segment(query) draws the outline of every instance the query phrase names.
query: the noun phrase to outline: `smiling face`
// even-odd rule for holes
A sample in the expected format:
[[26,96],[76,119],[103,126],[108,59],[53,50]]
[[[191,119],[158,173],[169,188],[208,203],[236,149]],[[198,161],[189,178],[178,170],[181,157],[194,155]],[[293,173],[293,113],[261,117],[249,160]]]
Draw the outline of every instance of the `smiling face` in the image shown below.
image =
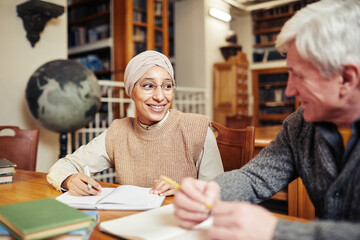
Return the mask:
[[340,89],[341,75],[337,75],[333,77],[329,78],[322,76],[317,68],[311,63],[300,56],[298,52],[294,40],[289,47],[287,55],[287,66],[289,74],[289,77],[285,93],[287,97],[296,96],[301,104],[302,109],[304,110],[303,115],[306,122],[315,122],[324,121],[335,122],[338,117],[339,119],[339,110],[341,109],[340,102]]
[[160,86],[156,87],[155,91],[151,94],[147,93],[142,89],[141,85],[148,83],[155,85],[153,86],[160,85],[167,83],[172,84],[172,79],[168,72],[160,67],[156,66],[146,72],[136,83],[133,90],[132,97],[135,103],[137,109],[140,122],[147,125],[151,125],[158,122],[162,120],[170,108],[174,97],[174,93],[165,94]]

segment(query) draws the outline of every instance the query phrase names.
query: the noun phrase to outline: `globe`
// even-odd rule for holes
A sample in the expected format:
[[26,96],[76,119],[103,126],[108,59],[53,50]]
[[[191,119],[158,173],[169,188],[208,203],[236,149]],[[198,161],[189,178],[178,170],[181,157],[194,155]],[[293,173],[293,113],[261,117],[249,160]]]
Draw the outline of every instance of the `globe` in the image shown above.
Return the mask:
[[33,73],[28,82],[26,90],[26,98],[29,109],[35,119],[44,127],[54,132],[63,133],[72,132],[87,125],[94,117],[100,106],[100,88],[98,84],[97,79],[91,71],[83,65],[77,62],[70,60],[54,60],[41,66]]

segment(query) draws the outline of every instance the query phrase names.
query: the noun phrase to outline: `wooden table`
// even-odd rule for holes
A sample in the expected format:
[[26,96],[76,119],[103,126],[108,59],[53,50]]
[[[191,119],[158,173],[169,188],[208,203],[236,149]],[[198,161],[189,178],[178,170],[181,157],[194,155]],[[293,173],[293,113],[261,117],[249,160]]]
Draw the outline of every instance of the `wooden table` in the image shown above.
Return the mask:
[[[277,199],[288,201],[288,215],[311,220],[315,219],[315,212],[314,207],[312,203],[300,178],[298,178],[288,185],[287,192],[282,191],[273,196]],[[257,127],[255,129],[255,145],[254,156],[256,156],[264,147],[268,146],[280,131],[282,127],[280,124],[275,126]]]
[[[46,180],[46,173],[42,173],[30,171],[22,170],[16,170],[16,172],[13,179],[13,183],[0,184],[0,193],[1,191],[0,205],[15,203],[46,198],[55,198],[62,193],[53,188]],[[99,210],[100,222],[114,219],[134,214],[141,211]],[[99,224],[98,224],[91,235],[90,239],[97,239],[101,240],[112,239],[118,239],[103,233],[99,231]],[[284,219],[304,221],[303,219],[299,219],[283,215],[275,214],[276,216]],[[104,187],[116,187],[120,185],[108,183],[99,183]],[[164,202],[163,205],[169,204],[173,202],[173,197],[167,197]]]
[[257,127],[255,127],[255,147],[254,156],[255,156],[265,147],[269,145],[269,144],[276,136],[280,131],[282,127],[281,125],[274,125],[276,126]]

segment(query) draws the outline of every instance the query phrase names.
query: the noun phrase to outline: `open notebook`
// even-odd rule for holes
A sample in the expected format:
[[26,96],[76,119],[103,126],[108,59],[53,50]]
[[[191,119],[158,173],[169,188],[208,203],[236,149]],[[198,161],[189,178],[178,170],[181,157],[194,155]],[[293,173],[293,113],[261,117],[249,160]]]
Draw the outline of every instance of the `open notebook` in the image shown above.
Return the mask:
[[179,227],[174,215],[174,208],[172,204],[148,211],[135,214],[129,216],[107,221],[101,222],[99,226],[100,231],[101,231],[114,236],[131,240],[203,240],[208,240],[207,231],[212,225],[212,218],[210,218],[196,226],[191,230],[189,230]]
[[154,194],[149,194],[150,188],[146,188],[129,185],[123,185],[116,188],[102,188],[102,192],[100,195],[92,196],[75,196],[71,195],[67,192],[63,194],[56,198],[58,200],[72,207],[80,209],[88,209],[111,210],[146,210],[156,208],[161,206],[165,198]]

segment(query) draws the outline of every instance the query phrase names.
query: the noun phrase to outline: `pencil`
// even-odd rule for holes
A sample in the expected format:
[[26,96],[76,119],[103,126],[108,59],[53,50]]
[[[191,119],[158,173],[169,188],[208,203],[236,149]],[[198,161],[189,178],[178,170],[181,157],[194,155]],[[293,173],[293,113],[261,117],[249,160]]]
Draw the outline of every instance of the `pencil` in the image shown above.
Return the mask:
[[[90,177],[90,173],[89,169],[87,165],[85,165],[85,174]],[[89,190],[93,187],[92,186],[91,183],[87,183],[87,186]]]
[[[181,188],[180,184],[179,184],[173,180],[168,177],[164,176],[162,176],[162,180],[163,180],[175,188],[175,189],[180,190],[181,190]],[[212,210],[213,207],[212,204],[209,203],[205,201],[204,204],[208,209]]]
[[180,184],[179,184],[168,177],[164,176],[162,176],[162,179],[166,182],[172,186],[176,189],[179,190],[181,189]]

